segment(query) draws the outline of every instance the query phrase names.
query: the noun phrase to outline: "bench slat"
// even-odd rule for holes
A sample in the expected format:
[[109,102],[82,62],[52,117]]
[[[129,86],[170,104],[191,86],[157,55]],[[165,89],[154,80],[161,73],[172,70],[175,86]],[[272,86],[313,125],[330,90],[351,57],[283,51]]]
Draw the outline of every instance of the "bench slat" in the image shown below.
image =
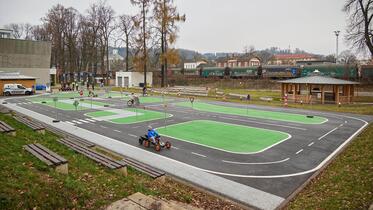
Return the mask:
[[45,158],[46,157],[41,156],[39,153],[35,152],[32,148],[27,145],[24,146],[25,150],[26,150],[32,154],[45,163],[49,166],[53,165],[53,163]]
[[3,132],[12,132],[16,130],[4,122],[2,121],[0,121],[0,131]]
[[88,148],[82,147],[82,146],[70,141],[67,139],[59,139],[61,140],[57,140],[63,144],[64,144],[77,152],[82,154],[112,169],[117,169],[125,166],[125,164],[121,163],[101,154],[98,153]]
[[46,159],[50,161],[54,164],[58,164],[60,163],[60,159],[59,161],[56,157],[54,157],[47,152],[49,151],[42,150],[45,148],[40,148],[34,144],[30,144],[32,145],[29,145],[29,149],[30,148]]
[[146,164],[140,162],[136,160],[129,158],[125,158],[123,161],[129,165],[142,172],[147,174],[153,178],[157,178],[161,176],[165,175],[165,172],[159,170]]
[[35,145],[52,156],[56,158],[61,162],[63,163],[67,163],[68,161],[64,158],[56,153],[52,151],[38,143],[35,144]]
[[14,118],[18,121],[24,124],[32,129],[36,131],[37,130],[42,130],[46,128],[44,126],[29,119],[25,117],[21,116],[15,116]]

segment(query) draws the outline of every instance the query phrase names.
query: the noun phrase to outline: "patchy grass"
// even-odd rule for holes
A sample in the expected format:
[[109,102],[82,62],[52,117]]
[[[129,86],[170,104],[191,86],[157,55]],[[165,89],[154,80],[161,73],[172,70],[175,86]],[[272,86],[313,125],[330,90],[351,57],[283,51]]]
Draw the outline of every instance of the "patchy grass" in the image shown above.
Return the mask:
[[[129,167],[128,171],[129,176],[125,177],[121,174],[99,165],[82,155],[76,153],[56,141],[58,137],[48,131],[44,136],[34,132],[22,124],[18,123],[11,117],[0,114],[0,120],[6,122],[17,130],[17,136],[15,137],[0,133],[0,209],[99,209],[113,202],[136,192],[140,192],[148,195],[185,202],[202,208],[213,209],[222,207],[228,209],[232,208],[239,209],[230,203],[198,191],[169,179],[166,184],[161,185],[154,181],[149,177]],[[69,174],[65,175],[57,173],[52,169],[29,153],[23,150],[22,145],[38,142],[60,155],[66,158],[69,162]]]
[[301,192],[296,196],[294,200],[289,203],[286,209],[368,209],[373,201],[373,154],[372,150],[373,146],[373,125],[371,124],[368,129],[356,138],[345,151],[341,154],[315,179]]

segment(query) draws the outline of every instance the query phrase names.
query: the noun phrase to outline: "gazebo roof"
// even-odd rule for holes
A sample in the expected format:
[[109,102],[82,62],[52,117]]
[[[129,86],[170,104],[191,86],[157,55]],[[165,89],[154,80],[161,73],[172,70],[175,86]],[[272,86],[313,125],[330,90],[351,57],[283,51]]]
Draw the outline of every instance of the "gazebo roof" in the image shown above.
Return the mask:
[[315,75],[316,76],[310,76],[292,79],[279,81],[279,83],[298,84],[316,84],[335,85],[350,85],[359,84],[361,83],[351,81],[333,78],[332,77]]

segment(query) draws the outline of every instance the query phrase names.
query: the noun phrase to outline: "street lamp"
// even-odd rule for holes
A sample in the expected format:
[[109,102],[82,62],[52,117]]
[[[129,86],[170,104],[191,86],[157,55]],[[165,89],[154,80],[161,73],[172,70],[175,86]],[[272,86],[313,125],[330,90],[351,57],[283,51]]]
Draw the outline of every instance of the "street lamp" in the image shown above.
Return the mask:
[[334,31],[334,32],[336,36],[336,64],[338,61],[338,44],[340,31]]

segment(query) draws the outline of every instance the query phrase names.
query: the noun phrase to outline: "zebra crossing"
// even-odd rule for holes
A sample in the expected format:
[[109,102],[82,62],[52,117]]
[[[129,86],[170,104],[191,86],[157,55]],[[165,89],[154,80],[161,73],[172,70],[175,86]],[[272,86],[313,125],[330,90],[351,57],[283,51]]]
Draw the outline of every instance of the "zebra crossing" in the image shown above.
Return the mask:
[[71,125],[76,125],[76,124],[80,125],[81,124],[92,123],[100,121],[102,121],[101,119],[93,118],[87,118],[83,119],[76,119],[68,121],[63,121]]
[[18,103],[15,104],[19,105],[24,105],[33,104],[33,102],[22,102]]

